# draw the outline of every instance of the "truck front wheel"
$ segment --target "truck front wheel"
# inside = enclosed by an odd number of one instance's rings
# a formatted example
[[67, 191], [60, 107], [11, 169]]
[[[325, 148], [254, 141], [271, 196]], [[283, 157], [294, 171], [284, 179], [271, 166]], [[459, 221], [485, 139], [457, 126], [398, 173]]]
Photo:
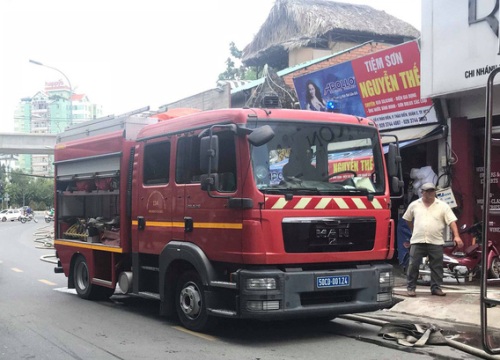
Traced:
[[187, 329], [195, 331], [204, 331], [209, 329], [215, 319], [208, 317], [202, 284], [200, 277], [195, 271], [187, 271], [181, 275], [177, 283], [175, 296], [176, 310], [181, 324]]

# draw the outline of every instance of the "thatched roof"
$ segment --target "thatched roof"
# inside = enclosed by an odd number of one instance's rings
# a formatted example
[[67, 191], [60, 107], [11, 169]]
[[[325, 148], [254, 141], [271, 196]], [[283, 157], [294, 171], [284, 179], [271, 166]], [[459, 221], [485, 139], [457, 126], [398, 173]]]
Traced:
[[[418, 30], [409, 24], [383, 11], [364, 5], [356, 5], [326, 0], [277, 0], [268, 17], [251, 43], [246, 46], [243, 51], [242, 61], [247, 66], [261, 66], [267, 63], [275, 67], [281, 68], [288, 65], [275, 62], [284, 61], [283, 56], [287, 54], [289, 50], [306, 46], [326, 49], [330, 41], [338, 41], [363, 42], [371, 40], [397, 44], [420, 37]], [[282, 60], [277, 60], [280, 56]]]

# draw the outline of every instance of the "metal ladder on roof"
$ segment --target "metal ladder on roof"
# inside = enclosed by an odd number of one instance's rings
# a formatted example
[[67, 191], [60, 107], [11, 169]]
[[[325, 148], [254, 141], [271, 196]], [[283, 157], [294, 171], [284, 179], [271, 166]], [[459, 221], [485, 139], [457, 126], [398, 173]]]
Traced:
[[[500, 215], [500, 210], [490, 209], [491, 179], [491, 159], [493, 146], [500, 150], [500, 139], [492, 138], [493, 97], [493, 84], [495, 76], [500, 72], [500, 68], [496, 68], [490, 74], [487, 81], [486, 94], [485, 138], [484, 145], [484, 173], [483, 202], [482, 221], [483, 219], [482, 244], [482, 248], [487, 249], [489, 233], [489, 219], [490, 215]], [[488, 284], [492, 284], [488, 280], [488, 264], [487, 251], [483, 251], [481, 255], [481, 297], [480, 302], [481, 330], [483, 349], [490, 354], [500, 354], [500, 347], [495, 347], [491, 338], [488, 334], [488, 311], [492, 308], [500, 304], [500, 299], [496, 298], [492, 298], [488, 296]], [[500, 310], [497, 307], [496, 311]]]

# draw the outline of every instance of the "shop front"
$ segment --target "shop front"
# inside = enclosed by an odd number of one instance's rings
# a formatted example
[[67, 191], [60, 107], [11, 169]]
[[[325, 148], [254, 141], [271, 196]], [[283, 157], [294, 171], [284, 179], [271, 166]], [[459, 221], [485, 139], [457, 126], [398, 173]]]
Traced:
[[[457, 202], [457, 213], [460, 224], [471, 224], [481, 220], [482, 214], [484, 181], [489, 178], [491, 185], [491, 195], [488, 206], [492, 209], [500, 210], [500, 156], [498, 148], [492, 152], [491, 173], [484, 174], [484, 135], [486, 104], [486, 86], [488, 77], [492, 70], [500, 66], [499, 23], [498, 16], [499, 0], [471, 0], [467, 1], [445, 0], [423, 1], [422, 16], [421, 61], [421, 96], [432, 98], [434, 102], [442, 105], [450, 130], [447, 144], [446, 157], [443, 161], [451, 178], [451, 186]], [[500, 77], [496, 78], [493, 96], [493, 134], [500, 138], [500, 90], [496, 84], [500, 83]], [[500, 244], [500, 216], [495, 216], [491, 212], [488, 226], [489, 238]], [[464, 235], [466, 246], [474, 240]]]

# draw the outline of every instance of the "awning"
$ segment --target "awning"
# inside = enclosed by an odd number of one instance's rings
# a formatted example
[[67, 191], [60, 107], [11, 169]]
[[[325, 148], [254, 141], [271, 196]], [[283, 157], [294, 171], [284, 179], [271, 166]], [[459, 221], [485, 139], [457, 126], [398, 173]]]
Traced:
[[440, 139], [445, 137], [447, 133], [447, 127], [443, 125], [437, 124], [431, 124], [433, 125], [420, 126], [394, 130], [390, 130], [381, 132], [382, 140], [382, 144], [387, 144], [395, 141], [395, 135], [399, 143], [400, 147], [411, 145], [416, 145], [421, 143], [430, 141]]

